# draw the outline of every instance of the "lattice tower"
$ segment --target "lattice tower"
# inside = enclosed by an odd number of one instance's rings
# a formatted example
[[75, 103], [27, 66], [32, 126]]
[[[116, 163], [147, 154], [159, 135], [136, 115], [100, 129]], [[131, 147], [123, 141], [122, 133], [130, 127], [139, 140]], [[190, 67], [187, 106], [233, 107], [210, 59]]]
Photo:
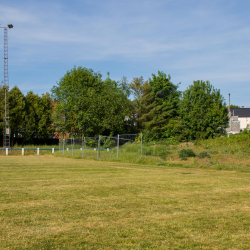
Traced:
[[4, 117], [3, 136], [3, 147], [6, 148], [10, 148], [10, 128], [9, 109], [9, 85], [8, 66], [8, 28], [6, 27], [4, 27]]

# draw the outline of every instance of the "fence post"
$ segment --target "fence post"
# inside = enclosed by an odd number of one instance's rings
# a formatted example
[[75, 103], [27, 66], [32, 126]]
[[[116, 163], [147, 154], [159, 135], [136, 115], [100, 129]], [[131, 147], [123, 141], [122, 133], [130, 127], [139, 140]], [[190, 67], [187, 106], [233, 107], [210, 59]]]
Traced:
[[100, 140], [101, 136], [99, 134], [98, 147], [98, 159], [100, 159]]
[[74, 154], [73, 155], [74, 142], [74, 138], [72, 138], [72, 158]]
[[37, 148], [37, 155], [39, 155], [39, 148]]
[[65, 139], [63, 137], [63, 157], [64, 155], [64, 151]]
[[82, 159], [84, 155], [84, 145], [83, 136], [82, 138]]
[[117, 160], [119, 156], [119, 135], [118, 133], [117, 140]]
[[84, 136], [83, 146], [82, 157], [84, 157], [84, 152], [85, 142], [85, 138]]
[[6, 156], [8, 156], [8, 148], [6, 148]]
[[22, 155], [24, 155], [24, 148], [22, 148]]
[[142, 132], [141, 134], [141, 157], [142, 155]]
[[52, 148], [52, 154], [54, 154], [54, 148]]

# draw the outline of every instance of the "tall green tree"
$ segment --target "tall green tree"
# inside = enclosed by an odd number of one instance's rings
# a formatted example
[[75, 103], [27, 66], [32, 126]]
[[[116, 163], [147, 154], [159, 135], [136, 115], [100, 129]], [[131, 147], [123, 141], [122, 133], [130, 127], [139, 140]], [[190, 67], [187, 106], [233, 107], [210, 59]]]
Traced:
[[228, 124], [228, 110], [225, 102], [223, 97], [220, 93], [220, 91], [216, 89], [211, 85], [209, 81], [194, 81], [193, 84], [188, 87], [188, 89], [183, 92], [180, 104], [180, 113], [183, 121], [188, 130], [188, 139], [193, 140], [201, 138], [212, 138], [226, 133], [225, 129]]
[[23, 132], [23, 131], [25, 127], [25, 101], [24, 96], [20, 90], [17, 86], [16, 86], [12, 88], [9, 93], [9, 106], [10, 122], [11, 134], [12, 138], [15, 134], [15, 137], [18, 137], [18, 133]]
[[42, 97], [41, 97], [31, 91], [30, 90], [25, 97], [25, 115], [24, 122], [25, 120], [24, 131], [24, 137], [26, 141], [27, 142], [32, 143], [34, 139], [35, 138], [39, 138], [41, 140], [46, 141], [53, 131], [52, 120], [52, 100], [49, 93], [43, 94]]
[[118, 83], [110, 79], [109, 74], [106, 80], [103, 81], [101, 73], [96, 73], [90, 69], [79, 67], [75, 67], [66, 73], [64, 77], [62, 77], [57, 86], [52, 87], [52, 91], [53, 97], [56, 104], [54, 116], [54, 123], [60, 131], [64, 130], [72, 134], [79, 135], [92, 136], [100, 134], [107, 134], [119, 132], [123, 132], [125, 128], [124, 117], [129, 114], [129, 101], [122, 88], [119, 88]]
[[50, 135], [54, 132], [54, 128], [52, 124], [52, 110], [53, 108], [52, 103], [52, 99], [49, 93], [47, 92], [46, 94], [42, 94], [39, 101], [38, 115], [39, 119], [38, 124], [38, 131], [39, 137], [45, 140], [49, 138]]
[[39, 110], [40, 99], [39, 95], [35, 94], [31, 91], [27, 93], [25, 97], [25, 122], [24, 137], [27, 143], [28, 142], [33, 143], [33, 139], [36, 138], [38, 138], [39, 135], [38, 130], [39, 132], [38, 124], [40, 119], [40, 115]]
[[178, 108], [180, 93], [177, 89], [178, 89], [178, 85], [173, 84], [171, 81], [171, 77], [160, 71], [158, 71], [158, 75], [152, 74], [152, 79], [149, 79], [149, 86], [143, 99], [145, 103], [144, 109], [144, 113], [140, 119], [145, 129], [150, 132], [152, 139], [159, 139], [169, 137], [173, 135], [170, 133], [166, 133], [166, 131], [169, 131], [169, 122], [177, 117], [178, 117]]
[[[4, 86], [1, 85], [0, 88], [0, 135], [3, 135], [3, 126], [4, 112], [3, 113], [4, 109]], [[1, 145], [1, 141], [0, 143]]]
[[140, 130], [142, 127], [142, 123], [140, 120], [142, 116], [145, 112], [145, 106], [147, 102], [147, 100], [145, 97], [146, 94], [148, 94], [149, 85], [148, 81], [144, 81], [143, 77], [142, 76], [139, 78], [133, 78], [132, 82], [129, 85], [130, 91], [133, 96], [133, 102], [132, 100], [133, 107], [133, 111], [134, 115], [136, 118], [137, 125], [137, 129]]

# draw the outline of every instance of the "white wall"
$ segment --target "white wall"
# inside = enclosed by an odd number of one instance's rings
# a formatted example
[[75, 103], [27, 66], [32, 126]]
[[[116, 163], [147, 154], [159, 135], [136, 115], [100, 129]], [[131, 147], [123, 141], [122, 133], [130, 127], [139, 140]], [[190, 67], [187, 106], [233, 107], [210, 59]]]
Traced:
[[238, 117], [238, 119], [240, 122], [240, 129], [245, 129], [246, 128], [249, 123], [250, 125], [250, 117]]

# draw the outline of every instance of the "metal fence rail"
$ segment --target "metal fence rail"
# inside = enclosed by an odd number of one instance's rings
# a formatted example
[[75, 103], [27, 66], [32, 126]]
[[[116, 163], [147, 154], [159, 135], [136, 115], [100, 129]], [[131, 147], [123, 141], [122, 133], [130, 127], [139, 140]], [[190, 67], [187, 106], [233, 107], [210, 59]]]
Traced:
[[[122, 134], [115, 136], [101, 136], [101, 135], [93, 137], [87, 137], [67, 138], [59, 140], [59, 153], [64, 156], [73, 156], [86, 157], [86, 156], [99, 159], [101, 158], [101, 154], [112, 154], [116, 153], [118, 159], [123, 153], [130, 152], [138, 153], [141, 157], [142, 153], [142, 133], [140, 134]], [[129, 143], [131, 146], [124, 147], [124, 145], [128, 145]]]

